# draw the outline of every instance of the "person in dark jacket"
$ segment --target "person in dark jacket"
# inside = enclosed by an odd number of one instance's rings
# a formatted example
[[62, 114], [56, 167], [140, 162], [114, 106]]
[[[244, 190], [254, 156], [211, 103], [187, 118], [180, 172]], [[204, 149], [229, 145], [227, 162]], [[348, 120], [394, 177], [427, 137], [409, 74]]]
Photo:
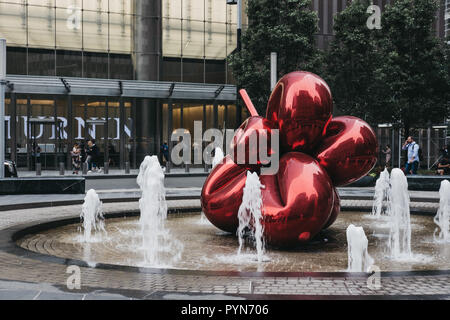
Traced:
[[449, 175], [450, 173], [450, 160], [448, 155], [442, 157], [439, 162], [438, 165], [437, 174], [440, 175]]
[[35, 142], [33, 142], [32, 149], [32, 167], [34, 171], [36, 167], [36, 164], [41, 163], [41, 149], [39, 145]]
[[80, 151], [81, 151], [80, 155], [81, 159], [81, 163], [82, 163], [86, 162], [87, 154], [86, 155], [87, 145], [87, 141], [82, 141], [80, 144]]
[[164, 142], [160, 147], [160, 150], [162, 154], [166, 164], [166, 166], [169, 161], [169, 147], [167, 143], [168, 142]]
[[71, 154], [72, 162], [72, 166], [73, 174], [77, 174], [77, 176], [80, 169], [81, 163], [81, 150], [78, 143], [75, 143], [72, 149]]
[[95, 140], [89, 140], [88, 143], [88, 147], [86, 151], [87, 156], [86, 161], [88, 163], [89, 171], [91, 171], [91, 170], [100, 172], [101, 170], [102, 169], [97, 169], [98, 167], [98, 163], [100, 154], [100, 150], [99, 149], [95, 143]]

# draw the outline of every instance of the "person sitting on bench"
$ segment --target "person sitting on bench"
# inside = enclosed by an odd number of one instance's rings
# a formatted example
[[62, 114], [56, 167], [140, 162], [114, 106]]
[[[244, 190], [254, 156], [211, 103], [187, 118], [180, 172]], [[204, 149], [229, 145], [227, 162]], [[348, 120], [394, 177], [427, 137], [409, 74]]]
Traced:
[[448, 156], [443, 156], [445, 157], [442, 157], [438, 164], [437, 174], [440, 175], [449, 175], [450, 173], [450, 160]]

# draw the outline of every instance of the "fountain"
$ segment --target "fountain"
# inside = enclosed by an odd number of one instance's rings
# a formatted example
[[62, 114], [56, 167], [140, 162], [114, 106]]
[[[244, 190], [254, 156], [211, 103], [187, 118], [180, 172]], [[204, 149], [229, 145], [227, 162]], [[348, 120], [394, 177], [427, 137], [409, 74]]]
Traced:
[[166, 263], [170, 264], [181, 257], [182, 245], [172, 237], [169, 231], [165, 226], [165, 222], [167, 218], [167, 205], [165, 197], [164, 178], [164, 173], [156, 156], [146, 156], [140, 167], [137, 179], [137, 183], [142, 191], [142, 195], [139, 201], [140, 215], [139, 224], [142, 237], [142, 247], [144, 254], [144, 264], [154, 266], [162, 265]]
[[[271, 159], [278, 159], [278, 172], [271, 176], [262, 174], [264, 159], [258, 164], [248, 162], [240, 163], [232, 157], [224, 161], [222, 149], [216, 148], [213, 164], [215, 168], [204, 183], [201, 194], [201, 207], [192, 206], [193, 212], [167, 216], [163, 173], [156, 157], [146, 157], [141, 165], [137, 181], [142, 191], [139, 207], [141, 212], [140, 219], [134, 217], [134, 212], [127, 210], [122, 218], [111, 218], [106, 227], [108, 238], [87, 244], [74, 240], [75, 225], [65, 225], [22, 237], [15, 242], [25, 249], [48, 254], [41, 239], [62, 250], [53, 250], [54, 255], [67, 259], [87, 259], [103, 264], [176, 268], [196, 271], [243, 272], [339, 272], [346, 269], [357, 272], [367, 272], [374, 260], [382, 271], [450, 270], [450, 251], [433, 241], [426, 241], [436, 228], [432, 218], [422, 215], [410, 216], [407, 180], [401, 170], [393, 169], [391, 175], [384, 171], [377, 184], [373, 216], [354, 211], [340, 212], [334, 188], [351, 183], [366, 175], [374, 166], [378, 154], [376, 134], [365, 121], [351, 116], [332, 117], [332, 96], [326, 83], [319, 77], [308, 72], [294, 72], [281, 78], [269, 100], [266, 116], [259, 116], [248, 95], [241, 89], [241, 94], [251, 116], [240, 127], [233, 139], [238, 150], [244, 150], [245, 159], [251, 159], [250, 155], [263, 154], [265, 143], [246, 147], [253, 130], [272, 134], [278, 131], [281, 149], [272, 145], [266, 150]], [[448, 215], [446, 220], [439, 215], [436, 219], [443, 233], [448, 231]], [[389, 259], [385, 246], [379, 245], [380, 238], [372, 235], [383, 235], [389, 245]], [[244, 254], [244, 241], [254, 241], [255, 248]], [[264, 260], [265, 244], [273, 245], [269, 259]], [[211, 223], [203, 225], [199, 224], [201, 210]], [[411, 252], [411, 233], [414, 229], [414, 236], [414, 257]], [[444, 199], [441, 213], [449, 212]], [[85, 227], [86, 232], [101, 226]], [[236, 229], [240, 248], [236, 249]], [[261, 171], [261, 181], [256, 173]], [[389, 223], [380, 223], [381, 218]]]
[[388, 195], [389, 204], [388, 208], [390, 220], [390, 231], [389, 235], [388, 246], [391, 258], [396, 259], [407, 259], [412, 257], [411, 248], [411, 237], [410, 206], [410, 199], [408, 189], [408, 184], [407, 179], [402, 170], [397, 168], [394, 168], [391, 173], [390, 182], [390, 187]]
[[259, 179], [257, 173], [248, 171], [245, 186], [243, 190], [243, 196], [241, 205], [240, 205], [238, 213], [239, 225], [237, 232], [239, 243], [238, 255], [240, 256], [244, 241], [244, 236], [246, 229], [251, 230], [252, 236], [255, 238], [258, 262], [262, 262], [264, 254], [264, 231], [261, 223], [262, 215], [261, 211], [262, 207], [262, 199], [261, 188], [264, 188]]
[[213, 168], [218, 164], [222, 162], [224, 158], [224, 154], [221, 148], [220, 147], [216, 147], [215, 149], [215, 153], [214, 157], [212, 161], [212, 168]]
[[105, 232], [104, 223], [104, 219], [102, 209], [102, 203], [99, 198], [95, 190], [91, 189], [87, 193], [85, 197], [80, 216], [82, 222], [83, 234], [81, 238], [81, 242], [87, 242], [87, 243], [95, 241], [95, 238], [93, 237], [93, 233], [98, 231]]
[[374, 260], [368, 253], [368, 240], [362, 227], [357, 227], [352, 224], [350, 224], [347, 229], [346, 232], [348, 247], [348, 267], [347, 271], [352, 272], [368, 272], [373, 264]]
[[[439, 189], [440, 200], [439, 207], [436, 215], [434, 218], [434, 223], [439, 227], [435, 229], [434, 236], [434, 241], [438, 243], [446, 243], [450, 242], [450, 183], [448, 180], [444, 180], [441, 182], [440, 191]], [[439, 233], [436, 237], [436, 235], [439, 230]]]
[[390, 183], [389, 179], [390, 179], [388, 171], [386, 167], [380, 174], [379, 178], [377, 179], [375, 189], [374, 196], [374, 200], [372, 210], [372, 215], [379, 218], [383, 214], [388, 210], [385, 204], [386, 199], [387, 200], [389, 188], [390, 188]]

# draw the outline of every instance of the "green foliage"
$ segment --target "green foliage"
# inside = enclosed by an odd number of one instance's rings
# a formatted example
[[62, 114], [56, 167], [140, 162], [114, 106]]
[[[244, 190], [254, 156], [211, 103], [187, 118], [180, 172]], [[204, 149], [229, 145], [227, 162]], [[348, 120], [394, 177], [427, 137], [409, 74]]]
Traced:
[[370, 30], [366, 24], [370, 14], [366, 11], [372, 0], [353, 0], [345, 10], [335, 16], [335, 38], [327, 52], [323, 53], [316, 48], [314, 36], [318, 31], [316, 13], [310, 10], [310, 0], [249, 0], [248, 7], [249, 26], [242, 38], [242, 51], [233, 53], [230, 58], [230, 63], [238, 88], [246, 88], [260, 114], [264, 115], [268, 98], [270, 94], [270, 52], [274, 51], [278, 53], [278, 75], [281, 76], [295, 70], [304, 70], [317, 73], [325, 79], [330, 86], [336, 108], [342, 113], [360, 117], [371, 123], [390, 122], [404, 128], [407, 134], [411, 127], [425, 126], [431, 123], [440, 123], [447, 117], [450, 104], [450, 46], [435, 36], [433, 25], [438, 7], [438, 0], [397, 0], [386, 6], [382, 14], [381, 29]]
[[435, 0], [398, 0], [386, 7], [382, 15], [382, 30], [371, 30], [366, 27], [368, 1], [356, 0], [349, 7], [336, 17], [335, 24], [336, 37], [327, 55], [327, 70], [325, 78], [329, 82], [336, 105], [343, 113], [355, 115], [364, 118], [370, 122], [391, 122], [403, 127], [407, 133], [412, 126], [425, 126], [430, 122], [442, 122], [448, 114], [450, 85], [449, 78], [450, 71], [449, 64], [450, 58], [448, 46], [436, 37], [432, 28], [438, 4]]
[[266, 106], [270, 93], [270, 52], [278, 52], [278, 76], [297, 70], [316, 71], [320, 66], [320, 55], [315, 45], [314, 35], [317, 31], [317, 13], [310, 10], [310, 0], [249, 0], [247, 11], [249, 22], [248, 29], [242, 34], [242, 52], [234, 52], [230, 57], [230, 65], [238, 88], [245, 88], [260, 114], [265, 115]]
[[448, 60], [445, 54], [445, 44], [436, 37], [432, 27], [438, 7], [437, 0], [397, 0], [394, 4], [388, 7], [382, 17], [383, 33], [378, 42], [383, 61], [376, 70], [376, 80], [379, 84], [381, 100], [391, 112], [391, 117], [393, 121], [400, 123], [407, 133], [411, 127], [443, 122], [448, 113], [450, 88], [449, 83]]
[[377, 30], [371, 30], [367, 27], [366, 23], [370, 15], [366, 12], [371, 1], [363, 0], [355, 0], [343, 11], [335, 17], [334, 27], [335, 33], [335, 37], [326, 56], [326, 62], [327, 66], [324, 78], [329, 84], [332, 92], [335, 106], [341, 113], [355, 115], [373, 123], [375, 115], [370, 112], [372, 106], [377, 99], [376, 91], [374, 89], [374, 73], [377, 67], [382, 61], [380, 54], [377, 48], [376, 36]]

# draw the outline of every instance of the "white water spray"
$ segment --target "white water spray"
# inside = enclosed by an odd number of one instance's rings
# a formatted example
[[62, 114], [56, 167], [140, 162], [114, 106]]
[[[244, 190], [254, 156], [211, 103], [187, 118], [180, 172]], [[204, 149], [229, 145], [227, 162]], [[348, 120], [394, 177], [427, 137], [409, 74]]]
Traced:
[[224, 158], [224, 154], [221, 148], [220, 147], [216, 147], [215, 149], [215, 153], [214, 157], [212, 161], [212, 168], [213, 168], [218, 164], [222, 162]]
[[377, 179], [375, 188], [373, 205], [372, 210], [372, 215], [379, 217], [383, 214], [387, 212], [387, 208], [386, 203], [390, 186], [389, 175], [387, 168], [385, 168], [380, 174], [379, 178]]
[[348, 247], [348, 272], [369, 272], [370, 269], [374, 262], [373, 258], [369, 255], [368, 250], [368, 240], [362, 227], [357, 227], [352, 224], [350, 224], [347, 229], [346, 232]]
[[408, 189], [408, 184], [407, 179], [402, 170], [397, 168], [394, 168], [391, 173], [390, 182], [391, 188], [390, 186], [388, 197], [389, 204], [390, 230], [388, 244], [388, 248], [392, 259], [407, 259], [412, 257], [411, 248], [411, 237], [410, 206], [410, 199]]
[[435, 229], [434, 235], [434, 241], [438, 243], [450, 243], [450, 183], [448, 180], [444, 180], [441, 182], [440, 191], [439, 189], [440, 200], [439, 207], [436, 215], [434, 218], [434, 223], [439, 227]]
[[87, 193], [84, 199], [84, 202], [82, 206], [82, 211], [80, 215], [81, 221], [82, 219], [83, 234], [81, 238], [81, 242], [94, 242], [94, 237], [93, 237], [96, 232], [106, 232], [104, 226], [104, 220], [102, 208], [102, 203], [99, 198], [97, 193], [91, 188]]
[[210, 223], [203, 211], [201, 213], [199, 224], [202, 225], [210, 225]]
[[239, 226], [237, 232], [239, 243], [238, 255], [240, 255], [243, 246], [245, 229], [250, 229], [256, 242], [256, 245], [258, 262], [262, 262], [264, 255], [264, 231], [261, 223], [262, 217], [262, 196], [261, 189], [264, 188], [259, 179], [257, 173], [247, 172], [247, 177], [244, 189], [242, 202], [238, 212]]
[[137, 179], [137, 183], [142, 191], [142, 195], [139, 201], [140, 213], [140, 217], [139, 221], [142, 237], [142, 246], [144, 254], [144, 265], [159, 266], [167, 264], [172, 264], [180, 258], [181, 258], [182, 246], [177, 240], [172, 237], [168, 229], [165, 228], [165, 222], [167, 218], [167, 205], [165, 197], [164, 177], [164, 173], [156, 156], [146, 156], [140, 167]]

